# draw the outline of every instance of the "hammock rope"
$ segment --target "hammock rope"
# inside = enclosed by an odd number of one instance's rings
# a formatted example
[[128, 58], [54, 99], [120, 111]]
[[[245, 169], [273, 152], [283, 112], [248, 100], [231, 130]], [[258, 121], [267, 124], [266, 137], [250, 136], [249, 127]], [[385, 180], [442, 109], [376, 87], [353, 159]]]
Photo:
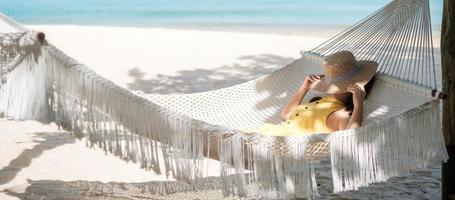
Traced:
[[360, 23], [356, 24], [311, 50], [311, 52], [326, 55], [342, 50], [351, 50], [359, 59], [374, 60], [380, 64], [378, 71], [393, 77], [401, 79], [405, 81], [431, 88], [437, 88], [436, 68], [433, 47], [428, 1], [410, 0], [404, 0], [402, 1], [394, 1], [380, 9], [364, 19]]
[[[204, 175], [203, 157], [208, 154], [217, 156], [221, 162], [220, 181], [224, 196], [234, 194], [253, 198], [278, 199], [301, 197], [311, 198], [317, 196], [317, 184], [315, 180], [314, 160], [330, 158], [335, 192], [355, 189], [418, 169], [427, 167], [430, 163], [448, 160], [442, 136], [440, 120], [440, 100], [430, 97], [431, 90], [436, 87], [436, 77], [431, 38], [431, 27], [427, 0], [395, 0], [340, 34], [308, 52], [303, 52], [301, 58], [270, 74], [235, 86], [201, 93], [168, 95], [146, 94], [124, 88], [101, 76], [49, 43], [40, 44], [35, 41], [36, 31], [21, 32], [20, 25], [15, 25], [20, 33], [0, 33], [0, 51], [2, 75], [6, 77], [6, 82], [0, 86], [0, 112], [14, 119], [32, 119], [48, 122], [52, 121], [77, 136], [87, 136], [92, 146], [96, 145], [125, 159], [141, 163], [142, 167], [191, 183], [197, 183]], [[301, 84], [305, 75], [323, 72], [320, 66], [324, 55], [343, 49], [352, 50], [358, 59], [373, 59], [381, 65], [371, 96], [365, 101], [364, 114], [364, 124], [361, 128], [325, 133], [287, 137], [264, 136], [250, 131], [266, 122], [275, 123], [280, 121], [279, 112]], [[7, 24], [16, 24], [5, 15], [0, 15], [0, 19]], [[310, 92], [305, 99], [322, 94]]]

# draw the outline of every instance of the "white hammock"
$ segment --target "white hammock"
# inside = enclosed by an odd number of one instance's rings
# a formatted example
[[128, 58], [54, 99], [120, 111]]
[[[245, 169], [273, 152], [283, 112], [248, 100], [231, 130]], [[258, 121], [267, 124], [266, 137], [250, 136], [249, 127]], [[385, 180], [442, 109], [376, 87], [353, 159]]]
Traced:
[[[384, 181], [391, 177], [425, 167], [431, 162], [439, 162], [448, 160], [442, 136], [440, 118], [440, 100], [431, 97], [431, 91], [437, 87], [431, 32], [428, 0], [395, 0], [311, 51], [303, 52], [301, 58], [270, 74], [238, 85], [213, 91], [192, 94], [162, 95], [134, 92], [116, 85], [65, 54], [47, 42], [42, 45], [34, 41], [35, 32], [28, 31], [7, 17], [0, 14], [1, 24], [10, 24], [17, 32], [0, 34], [0, 62], [2, 81], [0, 96], [0, 111], [15, 119], [34, 119], [42, 121], [53, 121], [78, 136], [87, 135], [93, 144], [98, 144], [106, 150], [127, 159], [141, 162], [142, 166], [159, 172], [171, 172], [175, 178], [191, 182], [200, 180], [203, 170], [202, 159], [204, 155], [218, 157], [221, 162], [221, 183], [224, 195], [236, 194], [242, 196], [277, 199], [276, 198], [312, 197], [318, 194], [312, 160], [331, 158], [334, 192], [353, 190], [371, 183]], [[364, 114], [364, 124], [361, 128], [339, 131], [333, 133], [286, 137], [263, 136], [245, 131], [257, 128], [265, 122], [278, 123], [280, 112], [308, 74], [320, 73], [323, 56], [339, 50], [350, 50], [360, 59], [370, 59], [379, 63], [379, 74], [371, 95], [365, 103]], [[160, 169], [158, 151], [162, 151], [165, 169]], [[305, 99], [322, 94], [310, 93]]]

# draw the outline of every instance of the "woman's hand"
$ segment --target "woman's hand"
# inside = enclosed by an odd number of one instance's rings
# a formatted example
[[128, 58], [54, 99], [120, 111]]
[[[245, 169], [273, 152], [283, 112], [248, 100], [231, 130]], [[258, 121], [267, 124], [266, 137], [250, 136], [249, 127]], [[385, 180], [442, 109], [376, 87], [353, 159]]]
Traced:
[[347, 89], [347, 91], [351, 92], [353, 97], [352, 96], [353, 100], [354, 108], [348, 122], [346, 126], [340, 126], [343, 127], [341, 130], [346, 129], [357, 128], [361, 126], [362, 124], [363, 118], [362, 120], [363, 112], [363, 104], [365, 96], [365, 90], [363, 85], [357, 84], [350, 84]]
[[365, 96], [366, 95], [365, 90], [363, 85], [352, 83], [354, 84], [350, 84], [347, 88], [347, 91], [352, 93], [353, 95], [353, 101], [354, 107], [357, 107], [363, 105], [363, 103]]
[[320, 80], [324, 75], [316, 75], [312, 74], [308, 76], [305, 79], [303, 85], [302, 83], [301, 89], [305, 90], [309, 90], [314, 82], [316, 82]]

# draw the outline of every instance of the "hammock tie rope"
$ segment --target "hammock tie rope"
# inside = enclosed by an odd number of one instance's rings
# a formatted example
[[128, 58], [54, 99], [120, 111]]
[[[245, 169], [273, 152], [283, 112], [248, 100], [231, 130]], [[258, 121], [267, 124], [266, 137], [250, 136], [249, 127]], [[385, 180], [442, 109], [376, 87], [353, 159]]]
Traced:
[[435, 60], [434, 56], [430, 17], [429, 14], [429, 5], [428, 1], [414, 0], [404, 0], [400, 1], [393, 1], [363, 20], [359, 24], [354, 25], [320, 45], [310, 51], [323, 55], [327, 55], [340, 50], [351, 50], [359, 59], [374, 60], [380, 64], [378, 71], [403, 80], [409, 82], [431, 88], [437, 88]]
[[[64, 53], [50, 43], [39, 43], [36, 39], [37, 32], [25, 30], [4, 15], [0, 15], [0, 19], [13, 26], [20, 32], [0, 33], [0, 75], [4, 81], [0, 83], [0, 112], [14, 119], [33, 119], [45, 122], [54, 122], [78, 137], [87, 136], [90, 143], [127, 160], [141, 163], [141, 167], [196, 185], [206, 174], [203, 158], [208, 155], [218, 156], [221, 162], [220, 175], [220, 185], [225, 196], [233, 194], [254, 198], [281, 199], [300, 197], [312, 198], [318, 195], [315, 177], [314, 161], [330, 158], [335, 192], [352, 190], [418, 169], [427, 167], [431, 162], [444, 161], [448, 159], [442, 136], [440, 118], [440, 100], [430, 95], [432, 89], [437, 88], [436, 74], [432, 44], [428, 0], [395, 0], [331, 39], [310, 51], [302, 53], [301, 58], [270, 74], [235, 86], [201, 93], [168, 95], [149, 94], [124, 88], [101, 76]], [[365, 102], [363, 127], [328, 133], [286, 137], [264, 136], [250, 132], [265, 122], [276, 123], [280, 122], [279, 113], [292, 94], [301, 84], [303, 76], [322, 72], [320, 66], [324, 56], [339, 50], [350, 50], [360, 59], [372, 59], [380, 64], [379, 73], [371, 95]], [[305, 98], [306, 100], [321, 94], [311, 91]]]

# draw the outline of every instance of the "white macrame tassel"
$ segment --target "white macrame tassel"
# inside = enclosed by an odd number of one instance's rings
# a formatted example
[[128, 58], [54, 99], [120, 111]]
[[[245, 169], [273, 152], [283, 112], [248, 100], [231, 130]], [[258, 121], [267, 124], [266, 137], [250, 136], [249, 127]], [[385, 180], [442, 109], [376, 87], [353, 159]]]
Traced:
[[435, 100], [425, 104], [387, 120], [376, 123], [370, 124], [360, 128], [333, 133], [330, 137], [330, 145], [332, 172], [334, 188], [334, 192], [339, 192], [349, 190], [356, 190], [360, 187], [367, 186], [372, 183], [387, 181], [389, 178], [402, 175], [415, 170], [425, 168], [432, 162], [439, 161], [446, 161], [448, 158], [441, 132], [439, 105], [439, 100]]
[[251, 198], [270, 199], [276, 199], [313, 198], [318, 195], [314, 169], [311, 161], [304, 157], [304, 153], [310, 143], [309, 137], [281, 137], [277, 140], [283, 141], [277, 145], [281, 145], [288, 148], [276, 150], [273, 146], [278, 138], [266, 136], [252, 136], [241, 134], [234, 134], [234, 135], [220, 138], [220, 156], [222, 164], [221, 170], [222, 174], [221, 186], [225, 195], [229, 195], [234, 194]]
[[[155, 170], [159, 174], [164, 170], [167, 176], [172, 175], [178, 179], [190, 182], [201, 179], [203, 170], [203, 131], [197, 121], [156, 106], [140, 93], [128, 91], [101, 77], [94, 72], [70, 58], [54, 47], [50, 45], [37, 48], [32, 53], [28, 54], [8, 76], [7, 84], [2, 86], [2, 107], [7, 115], [16, 119], [29, 119], [55, 121], [59, 126], [78, 136], [88, 135], [88, 145], [92, 146], [96, 145], [103, 149], [132, 162], [140, 162], [142, 167]], [[164, 169], [160, 168], [160, 160], [164, 160]], [[163, 155], [162, 159], [158, 158], [160, 149]], [[21, 40], [25, 44], [27, 40]]]
[[3, 111], [5, 115], [17, 120], [34, 119], [43, 122], [50, 122], [52, 118], [48, 104], [49, 90], [48, 90], [46, 57], [40, 54], [45, 54], [46, 52], [41, 51], [41, 47], [33, 41], [34, 33], [24, 35], [19, 42], [21, 48], [29, 52], [21, 59], [21, 62], [17, 63], [14, 70], [7, 75], [6, 84], [2, 86], [0, 94], [0, 111]]

